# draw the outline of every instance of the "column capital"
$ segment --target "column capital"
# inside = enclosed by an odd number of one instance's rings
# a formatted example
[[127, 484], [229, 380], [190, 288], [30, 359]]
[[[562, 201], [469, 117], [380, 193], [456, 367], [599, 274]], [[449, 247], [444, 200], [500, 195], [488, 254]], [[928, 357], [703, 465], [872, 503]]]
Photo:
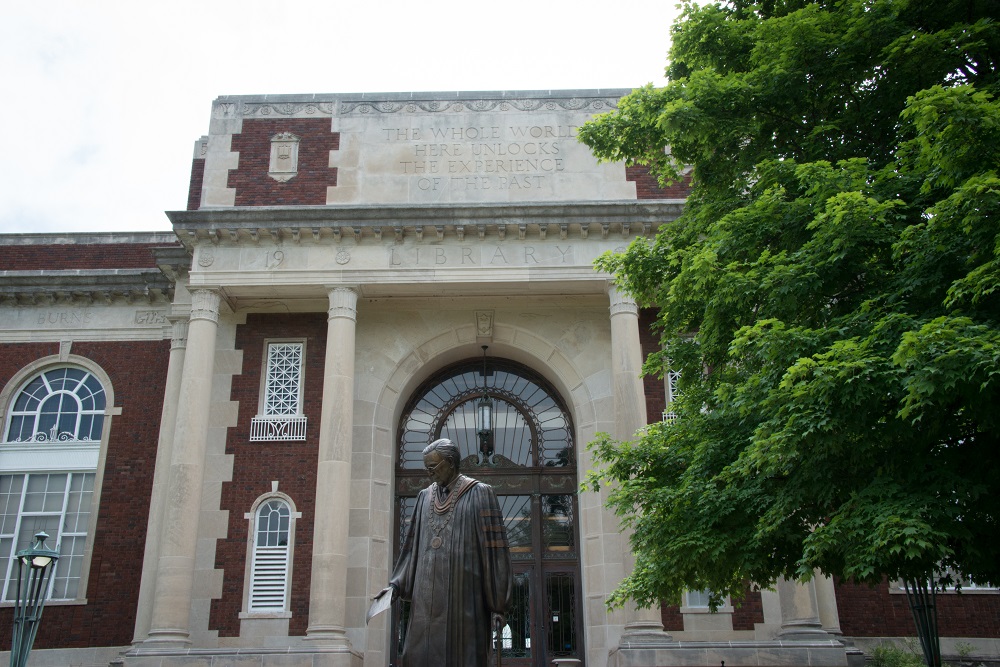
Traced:
[[217, 323], [219, 316], [219, 309], [221, 301], [221, 295], [218, 290], [210, 289], [197, 289], [192, 291], [191, 295], [192, 299], [190, 317], [191, 321], [201, 319]]
[[609, 284], [607, 291], [610, 301], [610, 315], [613, 317], [620, 314], [625, 314], [638, 315], [638, 307], [636, 301], [621, 291], [613, 284]]
[[185, 317], [171, 317], [167, 317], [172, 326], [171, 345], [171, 350], [178, 349], [185, 349], [187, 346], [187, 341], [189, 324], [189, 320]]
[[357, 288], [348, 286], [337, 286], [329, 289], [328, 294], [329, 303], [328, 316], [328, 320], [339, 318], [344, 318], [356, 321], [357, 309], [358, 292]]

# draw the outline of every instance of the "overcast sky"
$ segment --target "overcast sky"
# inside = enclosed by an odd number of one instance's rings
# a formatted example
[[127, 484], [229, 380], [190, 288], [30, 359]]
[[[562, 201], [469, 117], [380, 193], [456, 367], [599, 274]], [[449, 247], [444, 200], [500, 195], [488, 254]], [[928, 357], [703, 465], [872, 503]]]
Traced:
[[212, 99], [227, 94], [504, 90], [635, 87], [651, 82], [662, 86], [670, 25], [676, 13], [675, 0], [408, 0], [300, 0], [293, 2], [193, 0], [51, 0], [6, 4], [0, 22], [0, 72], [4, 93], [0, 108], [5, 150], [0, 163], [0, 233], [170, 230], [164, 210], [184, 209], [194, 140], [207, 133]]

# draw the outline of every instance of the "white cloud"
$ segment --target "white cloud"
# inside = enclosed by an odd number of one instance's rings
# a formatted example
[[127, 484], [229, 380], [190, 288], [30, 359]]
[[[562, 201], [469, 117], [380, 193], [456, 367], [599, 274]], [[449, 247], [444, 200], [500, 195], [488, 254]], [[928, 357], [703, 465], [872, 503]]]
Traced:
[[305, 0], [292, 3], [204, 0], [89, 0], [53, 0], [8, 8], [0, 25], [0, 65], [6, 89], [0, 115], [7, 139], [4, 159], [0, 160], [0, 233], [170, 229], [163, 211], [185, 208], [193, 142], [207, 130], [212, 99], [225, 94], [540, 89], [633, 87], [652, 81], [661, 85], [670, 23], [676, 11], [671, 1], [628, 0], [588, 4], [579, 0], [511, 0], [504, 2]]

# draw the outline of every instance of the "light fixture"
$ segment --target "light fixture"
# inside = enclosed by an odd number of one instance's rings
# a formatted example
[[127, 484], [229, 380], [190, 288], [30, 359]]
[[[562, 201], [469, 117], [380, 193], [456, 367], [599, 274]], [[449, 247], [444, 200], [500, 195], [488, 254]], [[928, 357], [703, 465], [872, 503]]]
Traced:
[[486, 353], [488, 346], [482, 346], [483, 354], [483, 394], [477, 403], [476, 415], [477, 429], [477, 434], [479, 438], [480, 465], [488, 465], [491, 461], [494, 452], [492, 423], [493, 425], [493, 403], [487, 392], [486, 380], [487, 376]]
[[55, 562], [59, 559], [59, 553], [46, 547], [44, 543], [49, 536], [44, 532], [40, 532], [35, 535], [35, 544], [31, 547], [17, 552], [15, 557], [17, 562], [17, 595], [15, 604], [10, 666], [15, 667], [24, 667], [27, 662], [38, 628], [48, 591], [48, 586]]

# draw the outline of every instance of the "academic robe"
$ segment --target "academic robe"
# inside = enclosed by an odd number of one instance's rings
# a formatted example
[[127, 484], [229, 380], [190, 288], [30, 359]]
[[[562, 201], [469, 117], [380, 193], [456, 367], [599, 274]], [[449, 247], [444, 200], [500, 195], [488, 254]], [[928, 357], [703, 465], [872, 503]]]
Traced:
[[406, 539], [390, 580], [401, 598], [411, 602], [408, 625], [401, 657], [401, 667], [485, 667], [491, 664], [492, 613], [504, 614], [510, 603], [513, 584], [511, 564], [502, 514], [492, 487], [464, 476], [452, 484], [452, 493], [459, 493], [449, 512], [435, 511], [435, 497], [440, 509], [444, 498], [436, 483], [419, 493]]

